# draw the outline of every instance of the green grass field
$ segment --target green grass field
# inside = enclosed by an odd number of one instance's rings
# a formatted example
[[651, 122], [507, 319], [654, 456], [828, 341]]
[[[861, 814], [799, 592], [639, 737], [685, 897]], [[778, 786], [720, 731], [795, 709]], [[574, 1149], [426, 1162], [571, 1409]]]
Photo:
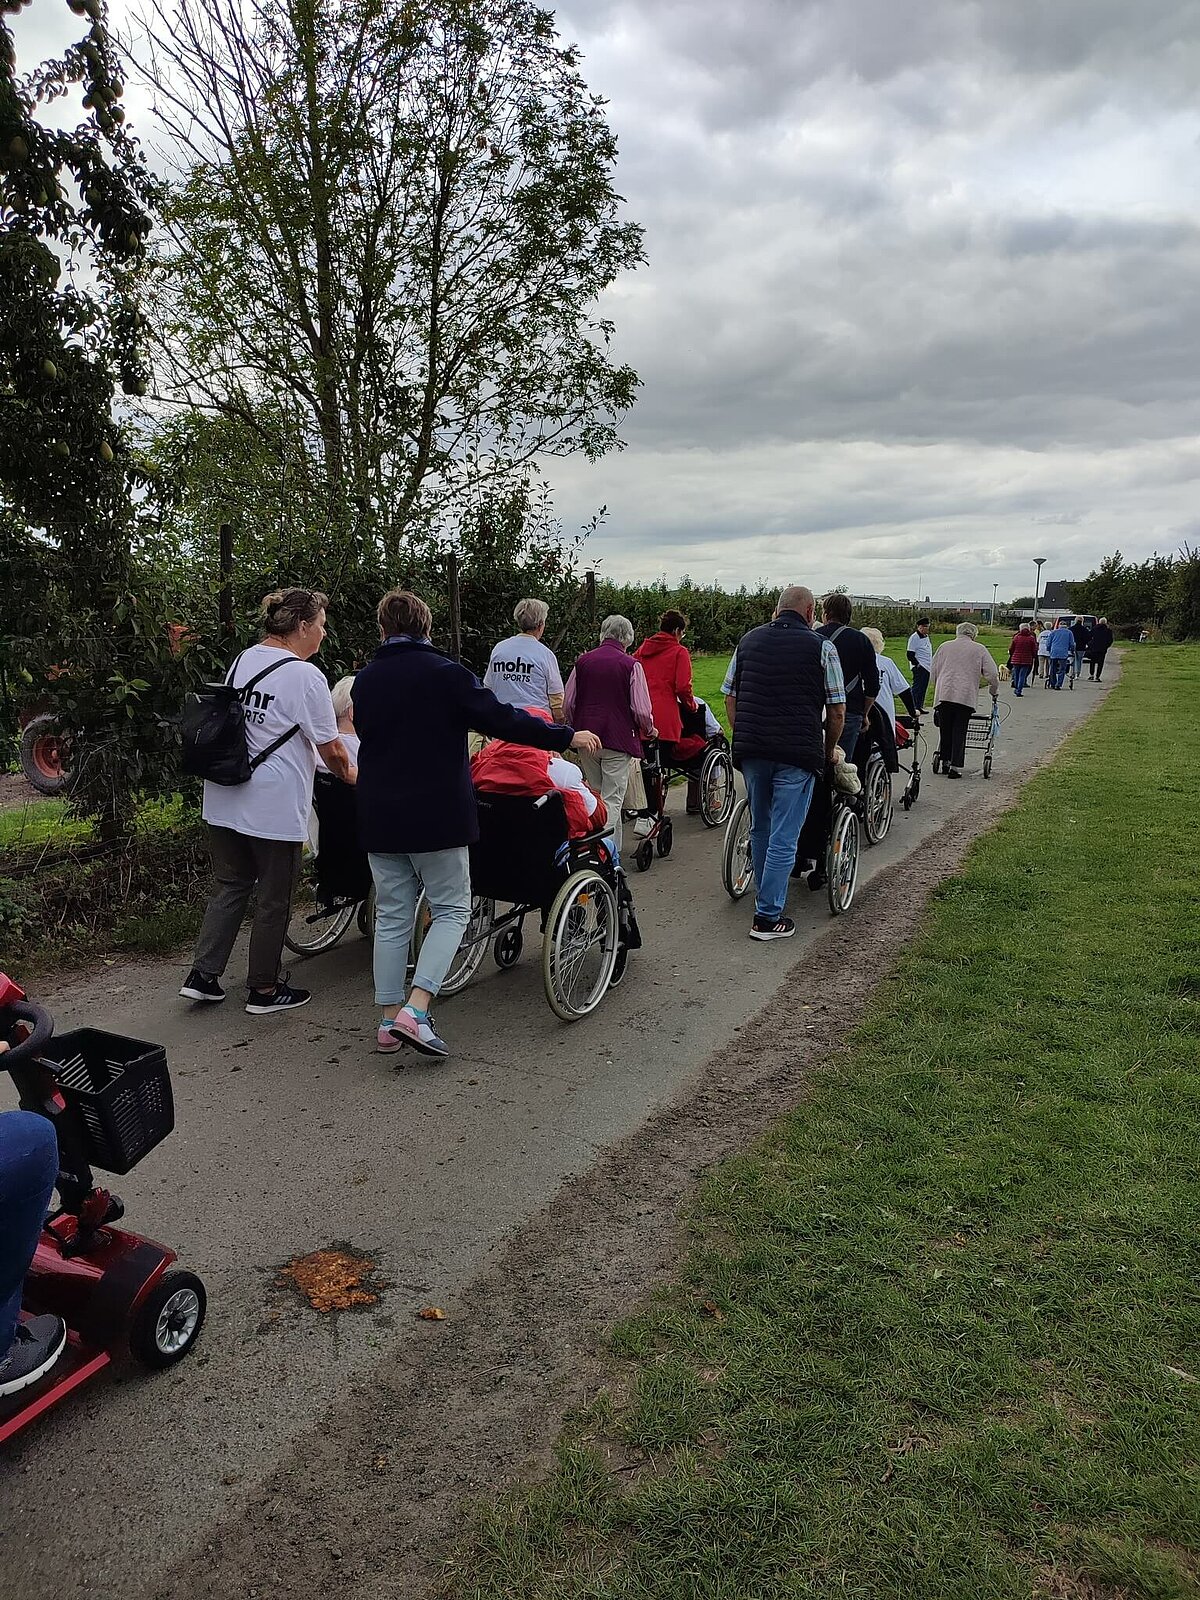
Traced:
[[[720, 689], [728, 664], [729, 656], [706, 655], [693, 657], [693, 676], [695, 692], [707, 701], [728, 733], [727, 721]], [[1011, 631], [981, 629], [978, 641], [986, 646], [998, 663], [1003, 663], [1007, 657]], [[885, 654], [897, 664], [911, 683], [911, 672], [906, 655], [907, 634], [904, 638], [890, 638], [886, 641]], [[933, 641], [935, 647], [952, 635], [936, 635]]]
[[[923, 931], [838, 1058], [816, 1073], [808, 1099], [764, 1141], [714, 1174], [694, 1204], [693, 1245], [677, 1282], [612, 1332], [613, 1389], [567, 1430], [553, 1471], [481, 1514], [446, 1583], [456, 1600], [765, 1600], [836, 1596], [867, 1600], [1180, 1600], [1200, 1594], [1200, 1315], [1196, 1150], [1200, 1146], [1198, 746], [1179, 731], [1200, 690], [1200, 648], [1129, 652], [1112, 696], [934, 897]], [[615, 1476], [604, 1466], [604, 1442], [643, 1470]]]

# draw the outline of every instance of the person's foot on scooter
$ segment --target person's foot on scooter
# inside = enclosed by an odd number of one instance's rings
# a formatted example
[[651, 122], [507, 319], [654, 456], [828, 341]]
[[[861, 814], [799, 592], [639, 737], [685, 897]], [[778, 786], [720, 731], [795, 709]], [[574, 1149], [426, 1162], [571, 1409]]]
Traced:
[[292, 987], [284, 980], [279, 980], [271, 990], [249, 989], [245, 1011], [252, 1015], [265, 1015], [298, 1008], [308, 1003], [311, 998], [311, 992], [305, 989]]
[[56, 1363], [66, 1344], [67, 1328], [62, 1318], [52, 1315], [42, 1315], [18, 1323], [14, 1340], [5, 1357], [0, 1360], [0, 1398], [17, 1393], [39, 1381]]
[[179, 992], [180, 996], [195, 1001], [220, 1002], [226, 998], [226, 994], [217, 977], [204, 974], [194, 967], [188, 974]]

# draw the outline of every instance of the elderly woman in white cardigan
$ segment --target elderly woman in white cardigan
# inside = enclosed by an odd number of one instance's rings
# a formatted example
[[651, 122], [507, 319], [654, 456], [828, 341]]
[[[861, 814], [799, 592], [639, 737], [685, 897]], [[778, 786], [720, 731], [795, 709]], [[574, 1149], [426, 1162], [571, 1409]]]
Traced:
[[940, 730], [939, 763], [944, 774], [951, 779], [962, 778], [968, 722], [976, 710], [981, 682], [987, 681], [994, 701], [999, 694], [999, 671], [987, 649], [978, 643], [978, 629], [974, 624], [965, 622], [958, 625], [955, 639], [942, 644], [934, 655], [932, 669], [935, 717]]

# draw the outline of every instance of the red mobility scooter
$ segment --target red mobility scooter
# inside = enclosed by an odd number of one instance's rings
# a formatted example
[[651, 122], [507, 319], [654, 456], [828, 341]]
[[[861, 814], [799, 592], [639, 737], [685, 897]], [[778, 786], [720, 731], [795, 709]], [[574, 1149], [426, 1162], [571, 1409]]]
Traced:
[[149, 1368], [174, 1365], [193, 1347], [203, 1323], [207, 1299], [202, 1281], [190, 1271], [170, 1270], [177, 1257], [171, 1249], [114, 1226], [125, 1213], [121, 1200], [93, 1182], [92, 1165], [118, 1175], [126, 1173], [174, 1128], [173, 1098], [163, 1047], [90, 1028], [55, 1037], [53, 1020], [45, 1009], [29, 1001], [17, 984], [0, 973], [0, 1037], [10, 1048], [0, 1055], [0, 1071], [12, 1073], [22, 1110], [45, 1116], [54, 1124], [59, 1148], [58, 1207], [47, 1218], [26, 1277], [22, 1298], [22, 1318], [52, 1312], [68, 1326], [67, 1345], [55, 1365], [36, 1384], [0, 1400], [0, 1442], [7, 1440], [129, 1350]]

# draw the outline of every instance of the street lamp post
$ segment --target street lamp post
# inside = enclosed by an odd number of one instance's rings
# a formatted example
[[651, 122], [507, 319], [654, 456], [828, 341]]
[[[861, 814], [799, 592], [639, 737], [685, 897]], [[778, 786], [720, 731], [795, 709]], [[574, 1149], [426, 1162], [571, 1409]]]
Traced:
[[1038, 618], [1038, 612], [1041, 570], [1043, 566], [1048, 558], [1034, 558], [1036, 570], [1033, 619], [1036, 624]]
[[996, 600], [998, 588], [998, 582], [994, 582], [993, 587], [993, 598], [991, 610], [990, 624], [994, 629], [995, 623], [995, 618]]

